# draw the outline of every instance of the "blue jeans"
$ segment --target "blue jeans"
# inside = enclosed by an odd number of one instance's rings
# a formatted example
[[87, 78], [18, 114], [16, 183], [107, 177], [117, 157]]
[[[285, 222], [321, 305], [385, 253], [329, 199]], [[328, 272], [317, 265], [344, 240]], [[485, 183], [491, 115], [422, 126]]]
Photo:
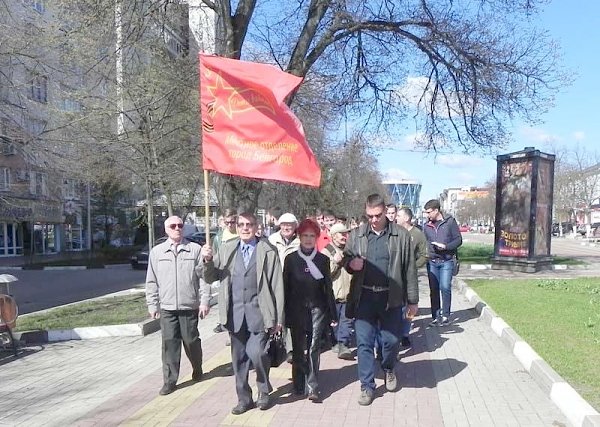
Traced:
[[[446, 261], [429, 261], [427, 264], [427, 269], [430, 291], [431, 310], [432, 318], [435, 318], [439, 315], [449, 317], [451, 304], [451, 288], [452, 274], [454, 266], [453, 260], [448, 260]], [[440, 311], [440, 292], [442, 302]]]
[[348, 347], [350, 346], [352, 336], [353, 320], [346, 317], [345, 313], [346, 307], [346, 302], [336, 302], [336, 309], [338, 317], [338, 325], [334, 329], [334, 335], [337, 343], [340, 343]]
[[375, 391], [375, 361], [374, 354], [375, 338], [378, 328], [380, 331], [383, 360], [381, 364], [384, 370], [393, 370], [397, 359], [399, 341], [401, 330], [401, 323], [402, 307], [386, 309], [388, 301], [388, 292], [374, 292], [363, 288], [356, 313], [355, 330], [357, 342], [358, 374], [362, 390]]

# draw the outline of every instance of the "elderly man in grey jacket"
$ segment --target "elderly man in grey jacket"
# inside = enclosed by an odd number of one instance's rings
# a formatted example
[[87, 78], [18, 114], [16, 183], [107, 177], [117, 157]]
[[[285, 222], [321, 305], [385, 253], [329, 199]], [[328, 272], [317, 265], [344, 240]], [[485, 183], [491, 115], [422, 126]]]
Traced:
[[265, 239], [256, 239], [257, 219], [252, 213], [243, 213], [238, 216], [237, 229], [239, 237], [225, 242], [215, 255], [208, 244], [202, 247], [202, 255], [205, 261], [204, 268], [204, 280], [209, 283], [215, 280], [221, 280], [219, 295], [219, 313], [220, 321], [230, 333], [231, 342], [232, 364], [235, 377], [238, 403], [231, 411], [234, 415], [242, 414], [255, 406], [248, 380], [251, 365], [255, 368], [258, 393], [256, 404], [262, 411], [270, 407], [269, 393], [273, 390], [269, 380], [270, 361], [267, 352], [267, 343], [269, 335], [281, 331], [283, 322], [284, 302], [284, 292], [282, 271], [277, 250]]
[[165, 222], [165, 231], [168, 237], [165, 242], [155, 246], [150, 252], [146, 280], [146, 298], [150, 317], [160, 320], [162, 336], [162, 356], [164, 385], [158, 393], [164, 396], [175, 391], [179, 375], [182, 343], [193, 368], [192, 381], [200, 381], [202, 374], [202, 349], [198, 329], [198, 318], [206, 316], [209, 311], [210, 288], [200, 287], [200, 280], [202, 268], [201, 246], [183, 238], [183, 221], [178, 216], [171, 216]]

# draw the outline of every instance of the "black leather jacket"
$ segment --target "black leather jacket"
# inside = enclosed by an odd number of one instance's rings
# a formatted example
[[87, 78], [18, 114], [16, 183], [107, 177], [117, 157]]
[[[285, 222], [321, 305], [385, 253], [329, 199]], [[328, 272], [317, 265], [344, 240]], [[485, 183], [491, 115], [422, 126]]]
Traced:
[[[408, 304], [418, 304], [419, 298], [417, 275], [414, 252], [409, 231], [396, 224], [388, 222], [388, 239], [389, 261], [388, 271], [389, 281], [388, 308], [394, 308]], [[360, 299], [363, 284], [365, 280], [364, 273], [364, 268], [360, 271], [353, 271], [348, 264], [353, 257], [366, 256], [368, 244], [368, 239], [367, 235], [369, 224], [363, 224], [351, 232], [344, 251], [344, 261], [347, 271], [353, 275], [345, 314], [349, 317], [354, 317], [356, 308]]]

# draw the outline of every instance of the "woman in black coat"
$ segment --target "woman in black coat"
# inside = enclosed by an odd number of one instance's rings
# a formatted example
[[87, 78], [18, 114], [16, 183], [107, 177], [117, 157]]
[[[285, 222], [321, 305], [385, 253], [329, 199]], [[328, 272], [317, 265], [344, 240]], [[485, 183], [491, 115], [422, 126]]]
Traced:
[[301, 222], [297, 228], [300, 244], [298, 251], [291, 253], [285, 258], [283, 275], [285, 294], [285, 312], [286, 326], [290, 328], [293, 349], [292, 366], [292, 377], [295, 394], [303, 395], [308, 391], [308, 399], [314, 402], [320, 402], [318, 382], [321, 337], [329, 323], [333, 326], [337, 325], [337, 317], [328, 257], [316, 250], [316, 242], [320, 232], [319, 227], [314, 221], [307, 219]]

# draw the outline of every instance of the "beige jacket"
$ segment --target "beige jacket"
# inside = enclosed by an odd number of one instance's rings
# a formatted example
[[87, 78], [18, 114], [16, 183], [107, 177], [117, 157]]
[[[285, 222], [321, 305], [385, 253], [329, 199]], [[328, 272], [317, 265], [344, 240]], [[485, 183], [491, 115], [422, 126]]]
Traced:
[[300, 243], [299, 239], [296, 235], [293, 240], [287, 244], [281, 235], [279, 231], [272, 234], [267, 238], [271, 244], [276, 247], [278, 252], [279, 256], [280, 263], [283, 269], [284, 262], [286, 257], [290, 254], [298, 250]]
[[[343, 255], [344, 257], [343, 249], [338, 248], [332, 242], [320, 251], [324, 254], [327, 255], [330, 260], [330, 267], [333, 284], [333, 291], [336, 302], [346, 302], [347, 297], [350, 290], [351, 278], [353, 277], [343, 268], [344, 264]], [[334, 259], [334, 254], [337, 253], [343, 258], [338, 264]]]

